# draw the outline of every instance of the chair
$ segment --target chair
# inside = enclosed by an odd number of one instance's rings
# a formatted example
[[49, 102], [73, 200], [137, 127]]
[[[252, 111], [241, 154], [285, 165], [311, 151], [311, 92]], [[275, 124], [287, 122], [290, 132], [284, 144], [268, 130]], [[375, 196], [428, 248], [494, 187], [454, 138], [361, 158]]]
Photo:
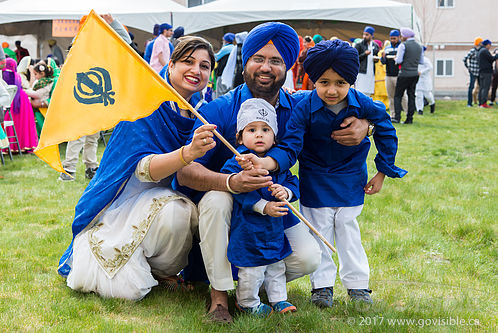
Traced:
[[106, 137], [107, 137], [111, 136], [114, 129], [115, 128], [112, 128], [107, 130], [101, 131], [100, 132], [100, 137], [102, 140], [104, 144], [104, 147], [106, 147]]
[[[6, 112], [9, 116], [9, 120], [4, 120], [3, 122], [3, 126], [5, 130], [6, 134], [7, 133], [7, 127], [12, 127], [14, 135], [9, 136], [8, 133], [7, 135], [7, 139], [8, 137], [10, 143], [8, 147], [8, 151], [10, 159], [13, 160], [12, 151], [10, 147], [11, 143], [17, 144], [18, 148], [19, 155], [22, 155], [21, 148], [17, 134], [12, 116], [11, 110], [11, 106], [15, 96], [17, 92], [17, 86], [13, 85], [9, 85], [6, 87], [8, 92], [9, 92], [10, 98], [8, 106], [4, 107], [4, 108]], [[11, 138], [16, 140], [10, 141]], [[3, 157], [2, 155], [2, 159], [3, 161]]]

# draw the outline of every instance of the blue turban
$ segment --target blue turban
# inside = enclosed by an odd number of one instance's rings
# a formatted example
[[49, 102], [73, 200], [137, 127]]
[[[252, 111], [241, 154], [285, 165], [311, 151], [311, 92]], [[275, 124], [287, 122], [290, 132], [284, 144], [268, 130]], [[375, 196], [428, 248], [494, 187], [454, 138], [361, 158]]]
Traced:
[[163, 31], [166, 30], [172, 29], [172, 26], [171, 25], [167, 23], [162, 23], [164, 24], [161, 24], [159, 29], [159, 33], [162, 34]]
[[372, 35], [374, 35], [375, 30], [374, 28], [370, 26], [366, 26], [364, 30], [364, 32], [366, 32]]
[[153, 35], [158, 36], [160, 34], [159, 29], [160, 29], [160, 25], [159, 24], [155, 24], [153, 28]]
[[489, 39], [485, 39], [482, 43], [482, 45], [486, 46], [487, 45], [491, 45], [492, 44], [490, 40]]
[[181, 26], [180, 26], [176, 28], [173, 33], [173, 38], [175, 38], [176, 39], [181, 37], [184, 36], [184, 28]]
[[242, 47], [242, 59], [244, 67], [249, 58], [266, 45], [271, 40], [285, 62], [286, 69], [290, 69], [297, 59], [300, 49], [298, 36], [294, 29], [288, 25], [278, 22], [269, 22], [258, 25], [250, 31]]
[[400, 32], [399, 31], [395, 29], [396, 30], [391, 30], [390, 35], [392, 37], [398, 37], [400, 36]]
[[337, 39], [332, 41], [328, 40], [324, 40], [308, 50], [307, 56], [303, 64], [304, 68], [310, 79], [315, 83], [327, 69], [331, 68], [343, 78], [351, 85], [355, 83], [359, 69], [359, 55], [357, 50], [346, 42]]
[[235, 38], [235, 35], [236, 34], [228, 32], [230, 33], [226, 33], [223, 37], [223, 40], [227, 42], [228, 43], [232, 43]]

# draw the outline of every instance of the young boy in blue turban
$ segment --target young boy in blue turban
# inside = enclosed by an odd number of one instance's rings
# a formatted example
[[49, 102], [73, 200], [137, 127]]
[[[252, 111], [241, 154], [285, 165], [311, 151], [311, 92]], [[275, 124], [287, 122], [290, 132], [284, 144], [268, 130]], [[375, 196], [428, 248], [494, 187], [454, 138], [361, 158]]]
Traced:
[[[299, 158], [299, 174], [301, 198], [301, 212], [331, 244], [335, 240], [340, 267], [339, 272], [341, 280], [352, 300], [372, 303], [369, 286], [369, 267], [367, 257], [362, 245], [360, 231], [356, 218], [362, 211], [365, 193], [371, 195], [380, 191], [385, 175], [395, 178], [402, 178], [407, 172], [394, 165], [397, 148], [396, 132], [383, 104], [372, 99], [350, 87], [356, 81], [359, 65], [359, 59], [357, 50], [341, 40], [321, 42], [311, 49], [303, 65], [311, 80], [315, 83], [316, 89], [299, 103], [293, 111], [287, 125], [286, 133], [277, 149], [284, 151], [286, 158], [280, 158], [283, 154], [273, 154], [282, 170], [289, 169]], [[350, 116], [367, 119], [376, 126], [373, 135], [378, 152], [375, 161], [378, 172], [367, 184], [367, 167], [366, 160], [370, 146], [370, 141], [367, 137], [357, 146], [343, 146], [331, 138], [331, 133], [338, 128], [343, 120]], [[322, 251], [322, 260], [318, 269], [310, 275], [312, 287], [312, 302], [319, 307], [331, 307], [333, 303], [333, 287], [335, 283], [337, 268], [332, 258], [332, 251], [319, 240]]]

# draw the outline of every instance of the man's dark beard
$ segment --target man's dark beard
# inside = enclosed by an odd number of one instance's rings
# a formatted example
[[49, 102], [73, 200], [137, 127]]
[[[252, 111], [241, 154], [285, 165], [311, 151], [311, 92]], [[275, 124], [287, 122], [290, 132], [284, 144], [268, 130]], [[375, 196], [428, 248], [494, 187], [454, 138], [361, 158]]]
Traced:
[[[254, 79], [244, 70], [243, 76], [246, 83], [249, 89], [255, 98], [262, 98], [268, 101], [274, 99], [278, 94], [280, 89], [283, 85], [285, 81], [285, 76], [279, 81], [275, 81], [272, 85], [263, 87], [258, 84], [255, 79]], [[272, 75], [271, 73], [267, 75]]]

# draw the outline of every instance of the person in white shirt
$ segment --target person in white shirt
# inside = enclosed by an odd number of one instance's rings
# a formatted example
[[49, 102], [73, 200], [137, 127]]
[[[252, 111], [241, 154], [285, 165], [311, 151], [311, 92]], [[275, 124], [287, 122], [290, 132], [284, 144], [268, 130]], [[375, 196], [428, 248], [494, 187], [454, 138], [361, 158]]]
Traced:
[[[423, 64], [418, 64], [419, 78], [416, 87], [416, 93], [415, 91], [416, 99], [416, 109], [418, 110], [418, 114], [422, 115], [424, 106], [424, 98], [426, 98], [430, 106], [430, 112], [433, 113], [435, 112], [435, 101], [434, 96], [432, 91], [433, 87], [432, 77], [431, 72], [433, 68], [432, 64], [428, 58], [424, 56], [423, 59]], [[422, 49], [426, 50], [425, 45]]]

